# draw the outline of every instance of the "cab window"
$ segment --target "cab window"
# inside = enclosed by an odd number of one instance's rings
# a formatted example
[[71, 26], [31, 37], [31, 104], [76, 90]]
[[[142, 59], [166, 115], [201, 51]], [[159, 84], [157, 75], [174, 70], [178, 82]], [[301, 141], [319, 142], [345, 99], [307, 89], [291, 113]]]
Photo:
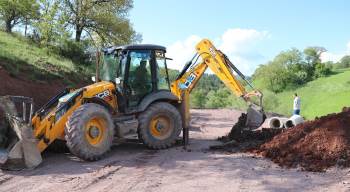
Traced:
[[156, 61], [156, 67], [157, 85], [157, 89], [160, 90], [169, 90], [170, 88], [168, 76], [166, 63], [166, 59], [164, 51], [155, 51]]
[[128, 78], [127, 83], [129, 91], [129, 106], [136, 106], [144, 96], [151, 92], [152, 92], [152, 86], [151, 63], [151, 51], [147, 50], [133, 50], [129, 52], [129, 57], [130, 61]]
[[106, 53], [103, 57], [103, 63], [99, 65], [100, 75], [100, 79], [104, 81], [114, 81], [116, 77], [116, 72], [118, 71], [119, 63], [120, 59], [118, 54], [115, 52], [107, 54]]
[[122, 81], [124, 80], [125, 72], [125, 70], [128, 58], [127, 55], [127, 51], [123, 51], [119, 53], [120, 63], [119, 61], [119, 66], [117, 72], [117, 78], [118, 78]]

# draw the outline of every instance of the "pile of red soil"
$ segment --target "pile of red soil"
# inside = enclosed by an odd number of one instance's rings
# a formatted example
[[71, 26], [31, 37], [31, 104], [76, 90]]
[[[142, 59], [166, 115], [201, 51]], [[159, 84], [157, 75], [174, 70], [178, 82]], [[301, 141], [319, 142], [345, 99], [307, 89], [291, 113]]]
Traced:
[[323, 171], [327, 168], [335, 165], [344, 166], [350, 166], [350, 110], [344, 108], [343, 112], [336, 114], [332, 114], [319, 118], [317, 118], [313, 121], [309, 121], [287, 130], [275, 136], [272, 140], [262, 145], [253, 151], [271, 159], [276, 163], [284, 167], [300, 167], [304, 170], [311, 171]]

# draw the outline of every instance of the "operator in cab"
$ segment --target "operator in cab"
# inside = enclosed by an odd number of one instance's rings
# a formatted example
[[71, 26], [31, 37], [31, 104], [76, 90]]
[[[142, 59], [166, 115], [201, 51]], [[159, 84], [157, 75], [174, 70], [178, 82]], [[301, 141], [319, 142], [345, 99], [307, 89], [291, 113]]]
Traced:
[[150, 87], [148, 80], [150, 79], [149, 75], [150, 76], [149, 72], [146, 67], [147, 63], [147, 61], [145, 60], [141, 60], [140, 63], [140, 65], [136, 68], [135, 73], [133, 85], [135, 89], [135, 92], [139, 94], [141, 96], [143, 96], [149, 92], [151, 85]]

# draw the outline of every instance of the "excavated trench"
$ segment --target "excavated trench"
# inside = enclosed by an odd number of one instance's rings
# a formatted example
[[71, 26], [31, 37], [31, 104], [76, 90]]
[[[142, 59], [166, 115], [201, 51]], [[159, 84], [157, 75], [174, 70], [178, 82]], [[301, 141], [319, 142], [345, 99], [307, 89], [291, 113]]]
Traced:
[[225, 144], [220, 147], [213, 147], [213, 149], [222, 149], [233, 152], [247, 152], [269, 158], [274, 162], [283, 167], [294, 168], [299, 166], [302, 170], [311, 171], [323, 171], [332, 166], [350, 167], [350, 109], [344, 108], [342, 112], [335, 114], [330, 114], [304, 123], [288, 129], [270, 129], [268, 128], [255, 131], [244, 131], [244, 123], [246, 115], [242, 114], [237, 124], [234, 125], [231, 131], [227, 136], [220, 138]]

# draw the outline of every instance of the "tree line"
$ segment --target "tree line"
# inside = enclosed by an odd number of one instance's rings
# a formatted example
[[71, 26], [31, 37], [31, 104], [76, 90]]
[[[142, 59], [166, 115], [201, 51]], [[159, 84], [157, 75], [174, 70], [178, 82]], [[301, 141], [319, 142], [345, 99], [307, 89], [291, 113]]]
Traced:
[[252, 77], [253, 81], [257, 83], [260, 89], [266, 89], [275, 93], [278, 93], [289, 89], [293, 89], [297, 87], [305, 84], [310, 81], [314, 80], [318, 78], [327, 76], [331, 74], [333, 69], [340, 68], [345, 68], [350, 67], [350, 56], [344, 56], [339, 62], [335, 63], [331, 61], [326, 62], [322, 62], [321, 57], [322, 53], [328, 51], [323, 47], [315, 46], [313, 47], [308, 47], [301, 51], [295, 48], [280, 52], [273, 60], [263, 65], [261, 65], [257, 68]]

